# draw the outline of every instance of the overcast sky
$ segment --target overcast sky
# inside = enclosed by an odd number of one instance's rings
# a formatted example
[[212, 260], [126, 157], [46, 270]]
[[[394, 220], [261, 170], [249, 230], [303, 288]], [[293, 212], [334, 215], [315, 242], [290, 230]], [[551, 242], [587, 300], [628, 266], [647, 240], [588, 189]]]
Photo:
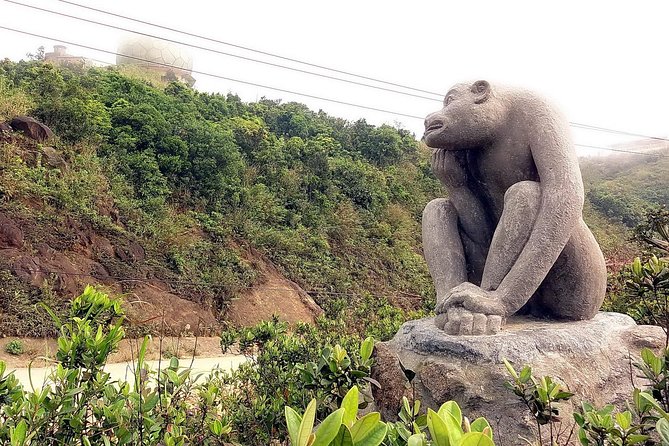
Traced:
[[[276, 54], [441, 93], [454, 83], [478, 79], [535, 89], [554, 101], [570, 121], [662, 137], [669, 136], [669, 87], [669, 4], [666, 0], [646, 1], [444, 1], [368, 1], [361, 0], [315, 1], [191, 1], [183, 2], [123, 0], [108, 1], [72, 0], [76, 2]], [[422, 117], [440, 107], [440, 102], [408, 97], [273, 68], [192, 48], [195, 70]], [[37, 11], [0, 0], [0, 25], [113, 51], [124, 32]], [[399, 125], [422, 136], [422, 120], [387, 114], [292, 95], [195, 74], [197, 90], [235, 93], [248, 102], [264, 97], [303, 102], [313, 109], [351, 120], [365, 118], [369, 123]], [[277, 63], [281, 61], [92, 12], [54, 0], [15, 0], [166, 37]], [[0, 55], [17, 61], [43, 44], [49, 52], [57, 40], [29, 37], [0, 29]], [[573, 129], [576, 143], [601, 146], [627, 141], [634, 138], [598, 132]], [[116, 57], [67, 45], [69, 53], [113, 62]], [[579, 149], [580, 154], [593, 152]]]

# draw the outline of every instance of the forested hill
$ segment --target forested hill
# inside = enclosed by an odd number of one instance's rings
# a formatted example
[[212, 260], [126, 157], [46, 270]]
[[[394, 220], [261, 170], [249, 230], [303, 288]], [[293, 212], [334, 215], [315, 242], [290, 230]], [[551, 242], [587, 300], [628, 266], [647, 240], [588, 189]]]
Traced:
[[[0, 133], [0, 334], [45, 335], [52, 329], [47, 314], [34, 308], [40, 300], [60, 308], [87, 283], [97, 283], [126, 298], [132, 328], [140, 334], [152, 325], [178, 331], [205, 331], [223, 320], [244, 324], [278, 312], [290, 320], [312, 320], [322, 309], [329, 317], [346, 319], [349, 329], [385, 337], [392, 335], [410, 311], [431, 308], [434, 292], [420, 248], [420, 215], [427, 201], [445, 194], [429, 170], [429, 154], [408, 131], [388, 126], [375, 127], [363, 121], [347, 122], [299, 104], [265, 100], [245, 104], [237, 96], [200, 93], [178, 83], [163, 84], [125, 75], [112, 68], [85, 70], [58, 69], [38, 62], [0, 62], [0, 122], [17, 115], [30, 115], [49, 125], [57, 137], [41, 145], [14, 133]], [[639, 202], [667, 201], [666, 175], [659, 173], [654, 190], [648, 189], [644, 171], [667, 172], [667, 159], [651, 164], [633, 164], [616, 173], [591, 163], [583, 166], [589, 193], [585, 216], [608, 255], [627, 261], [631, 252], [619, 249], [627, 238], [625, 225], [634, 225]]]
[[643, 154], [622, 154], [598, 158], [583, 160], [581, 164], [584, 175], [584, 182], [589, 190], [588, 198], [596, 208], [609, 218], [620, 222], [629, 227], [634, 227], [642, 222], [647, 209], [654, 206], [669, 206], [669, 150]]
[[[187, 300], [212, 309], [216, 316], [223, 315], [231, 298], [241, 300], [268, 281], [275, 284], [278, 275], [287, 279], [282, 286], [296, 289], [303, 300], [312, 297], [328, 315], [365, 320], [368, 328], [377, 320], [401, 320], [405, 310], [420, 309], [434, 292], [420, 250], [420, 214], [425, 203], [442, 192], [429, 170], [429, 153], [420, 149], [412, 133], [388, 126], [375, 127], [363, 121], [347, 122], [299, 104], [265, 100], [247, 104], [234, 95], [202, 94], [178, 83], [154, 86], [144, 80], [124, 76], [114, 69], [68, 70], [33, 62], [0, 62], [0, 121], [21, 113], [36, 117], [55, 132], [54, 151], [15, 135], [0, 144], [0, 218], [19, 241], [0, 240], [0, 269], [4, 275], [0, 289], [1, 330], [37, 335], [43, 320], [30, 309], [35, 301], [67, 298], [86, 282], [96, 281], [133, 298], [155, 304], [136, 317], [164, 317], [178, 324]], [[16, 314], [29, 312], [27, 319]]]

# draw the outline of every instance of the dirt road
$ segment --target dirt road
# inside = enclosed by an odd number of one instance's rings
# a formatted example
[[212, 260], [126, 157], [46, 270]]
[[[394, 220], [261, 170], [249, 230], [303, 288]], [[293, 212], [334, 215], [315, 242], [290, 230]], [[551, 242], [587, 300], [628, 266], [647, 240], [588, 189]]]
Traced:
[[[225, 355], [216, 357], [196, 357], [193, 361], [191, 376], [195, 377], [201, 375], [198, 379], [202, 379], [215, 369], [226, 370], [234, 370], [242, 363], [246, 361], [245, 357], [241, 355]], [[27, 389], [31, 389], [30, 377], [32, 377], [32, 384], [36, 389], [42, 387], [45, 380], [51, 371], [52, 367], [35, 367], [30, 369], [26, 368], [14, 368], [14, 374]], [[122, 380], [129, 381], [134, 379], [134, 366], [133, 362], [123, 362], [119, 363], [106, 364], [105, 370], [111, 375], [111, 380]], [[150, 368], [154, 370], [158, 370], [159, 360], [146, 361]], [[184, 358], [179, 361], [180, 367], [188, 367], [191, 363], [191, 358]], [[160, 364], [162, 369], [166, 368], [169, 364], [169, 359], [163, 359]], [[8, 367], [8, 373], [12, 370]]]

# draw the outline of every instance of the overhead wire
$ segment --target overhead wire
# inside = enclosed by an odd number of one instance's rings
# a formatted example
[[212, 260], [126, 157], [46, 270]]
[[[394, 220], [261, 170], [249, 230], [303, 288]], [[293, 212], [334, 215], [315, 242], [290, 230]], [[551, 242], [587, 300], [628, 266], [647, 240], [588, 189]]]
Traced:
[[13, 0], [1, 0], [9, 3], [81, 21], [147, 37], [158, 39], [168, 42], [231, 57], [288, 70], [323, 78], [393, 93], [432, 101], [441, 102], [441, 100], [434, 98], [401, 91], [394, 89], [351, 80], [284, 65], [252, 58], [190, 43], [131, 29], [73, 15], [37, 6], [23, 3]]
[[[421, 120], [425, 119], [421, 116], [413, 115], [405, 113], [343, 101], [336, 99], [323, 97], [267, 85], [242, 80], [228, 77], [213, 73], [196, 70], [189, 70], [193, 73], [238, 83], [244, 84], [295, 95], [358, 108]], [[127, 58], [167, 68], [180, 69], [180, 67], [143, 58], [91, 46], [76, 42], [69, 41], [0, 25], [0, 29], [4, 29], [9, 31], [40, 38], [52, 40], [87, 49], [94, 51]], [[660, 155], [654, 153], [642, 152], [605, 147], [580, 144], [575, 144], [575, 146], [600, 150], [629, 153], [649, 156], [664, 157]], [[638, 136], [644, 136], [627, 132], [610, 130], [613, 132]], [[657, 137], [647, 137], [651, 139], [669, 141], [669, 139]], [[594, 126], [586, 126], [598, 130], [606, 131], [605, 129]], [[1, 0], [6, 1], [14, 3], [13, 0]], [[104, 63], [110, 63], [103, 61], [98, 61]]]
[[[423, 120], [423, 117], [359, 104], [303, 93], [281, 88], [228, 77], [212, 73], [196, 70], [189, 70], [193, 73], [239, 83], [295, 95], [353, 107], [386, 113], [393, 115], [419, 119]], [[113, 55], [125, 57], [139, 61], [150, 63], [157, 66], [180, 69], [181, 68], [168, 64], [154, 61], [126, 54], [94, 47], [79, 43], [34, 33], [0, 25], [0, 29], [4, 29], [10, 31], [45, 39], [57, 41], [82, 48]]]
[[123, 19], [165, 30], [190, 36], [220, 44], [284, 60], [333, 72], [376, 82], [419, 92], [436, 95], [441, 97], [444, 94], [401, 84], [368, 76], [313, 63], [302, 60], [281, 55], [274, 53], [256, 49], [238, 44], [174, 28], [104, 10], [70, 1], [62, 0], [57, 0], [63, 3]]
[[[13, 0], [1, 0], [6, 2], [70, 18], [145, 36], [163, 40], [173, 43], [216, 53], [223, 55], [294, 71], [338, 81], [421, 99], [437, 102], [441, 102], [441, 99], [427, 97], [378, 86], [322, 74], [274, 63], [251, 58], [164, 37], [125, 28], [33, 5], [23, 3]], [[263, 51], [205, 36], [139, 19], [66, 0], [57, 0], [62, 3], [135, 22], [154, 27], [241, 49], [322, 69], [385, 84], [439, 96], [443, 94], [379, 79], [315, 64], [301, 60], [285, 57], [274, 53]], [[571, 126], [582, 129], [633, 136], [669, 142], [669, 138], [654, 136], [575, 122], [568, 122]]]

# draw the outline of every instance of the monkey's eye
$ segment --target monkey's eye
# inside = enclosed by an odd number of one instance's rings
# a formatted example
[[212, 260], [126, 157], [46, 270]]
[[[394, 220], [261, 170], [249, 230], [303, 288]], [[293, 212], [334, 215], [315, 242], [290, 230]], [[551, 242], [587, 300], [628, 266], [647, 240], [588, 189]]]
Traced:
[[447, 96], [444, 102], [444, 105], [447, 105], [451, 103], [454, 99], [455, 98], [451, 95], [450, 95], [448, 96]]

